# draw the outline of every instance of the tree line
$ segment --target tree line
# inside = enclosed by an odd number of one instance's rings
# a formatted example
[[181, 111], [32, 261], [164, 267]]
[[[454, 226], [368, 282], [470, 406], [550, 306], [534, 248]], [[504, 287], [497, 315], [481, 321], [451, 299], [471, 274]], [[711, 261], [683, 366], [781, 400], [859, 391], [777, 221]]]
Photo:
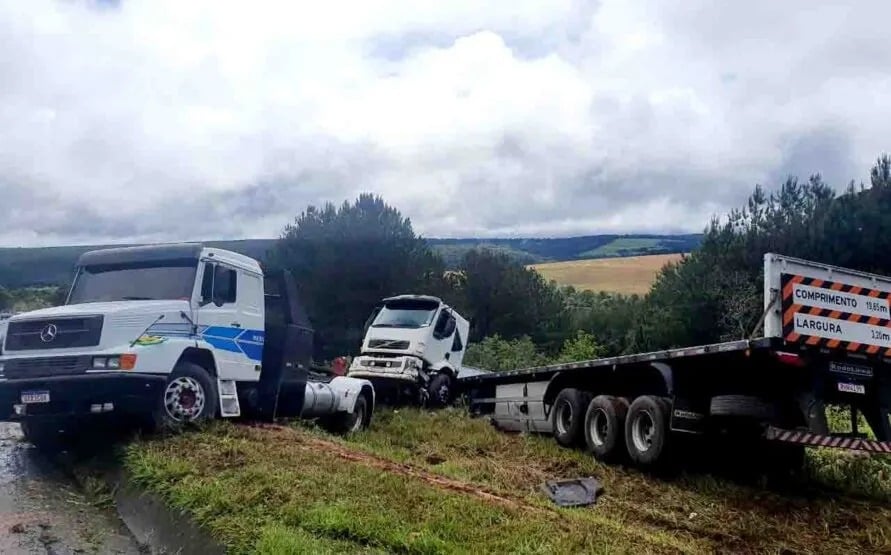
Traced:
[[762, 312], [763, 255], [769, 251], [891, 276], [891, 157], [884, 155], [871, 167], [869, 184], [850, 182], [841, 193], [835, 190], [816, 173], [804, 181], [790, 176], [772, 193], [757, 185], [743, 206], [709, 222], [700, 246], [677, 262], [663, 267], [649, 293], [641, 296], [599, 293], [558, 286], [504, 253], [494, 249], [473, 249], [463, 255], [455, 270], [447, 271], [442, 259], [413, 231], [412, 222], [378, 196], [363, 194], [354, 201], [308, 208], [288, 226], [267, 257], [269, 266], [288, 268], [294, 273], [316, 328], [322, 358], [354, 353], [360, 345], [365, 320], [379, 299], [401, 293], [437, 294], [471, 321], [470, 341], [477, 344], [470, 354], [470, 361], [496, 367], [495, 358], [521, 366], [586, 354], [615, 355], [746, 338], [753, 332]]
[[[501, 249], [476, 248], [465, 252], [456, 264], [447, 264], [425, 239], [414, 233], [411, 221], [377, 195], [365, 194], [350, 202], [307, 207], [283, 232], [264, 257], [266, 268], [287, 268], [293, 273], [317, 332], [317, 356], [323, 360], [358, 351], [367, 318], [377, 302], [390, 295], [417, 292], [439, 296], [471, 321], [471, 361], [497, 367], [507, 360], [519, 366], [588, 355], [615, 355], [744, 338], [753, 332], [762, 312], [763, 254], [774, 252], [891, 276], [891, 156], [881, 156], [871, 168], [869, 184], [851, 182], [839, 193], [815, 174], [803, 182], [791, 176], [770, 193], [758, 185], [743, 206], [709, 222], [698, 249], [662, 269], [648, 294], [628, 296], [577, 290], [550, 282]], [[51, 288], [10, 291], [0, 288], [0, 310], [22, 310], [61, 302], [65, 291]]]

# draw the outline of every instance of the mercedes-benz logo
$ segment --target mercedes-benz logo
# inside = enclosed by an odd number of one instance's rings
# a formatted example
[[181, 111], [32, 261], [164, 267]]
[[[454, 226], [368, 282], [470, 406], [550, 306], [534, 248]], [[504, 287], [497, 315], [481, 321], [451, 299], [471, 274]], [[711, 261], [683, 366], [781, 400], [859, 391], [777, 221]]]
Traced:
[[51, 323], [47, 325], [41, 330], [40, 334], [40, 338], [42, 342], [48, 343], [53, 341], [58, 333], [58, 329], [56, 325]]

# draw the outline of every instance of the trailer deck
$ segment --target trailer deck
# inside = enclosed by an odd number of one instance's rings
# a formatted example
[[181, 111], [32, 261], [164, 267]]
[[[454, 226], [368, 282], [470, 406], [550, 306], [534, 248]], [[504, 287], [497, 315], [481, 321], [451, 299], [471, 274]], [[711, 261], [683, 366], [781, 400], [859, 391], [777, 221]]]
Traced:
[[470, 387], [479, 384], [494, 384], [518, 381], [517, 378], [530, 378], [536, 380], [548, 379], [562, 371], [625, 366], [623, 365], [649, 363], [723, 353], [742, 352], [749, 350], [767, 350], [785, 348], [798, 350], [799, 345], [790, 345], [778, 338], [759, 338], [751, 340], [741, 340], [698, 346], [603, 358], [489, 373], [464, 377], [459, 379], [460, 383]]

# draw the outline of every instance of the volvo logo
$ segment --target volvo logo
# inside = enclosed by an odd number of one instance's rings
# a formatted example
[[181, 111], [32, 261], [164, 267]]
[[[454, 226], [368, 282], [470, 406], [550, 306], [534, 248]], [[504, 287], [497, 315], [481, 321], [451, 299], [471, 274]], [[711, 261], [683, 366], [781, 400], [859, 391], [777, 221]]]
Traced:
[[47, 343], [51, 342], [57, 337], [58, 329], [56, 325], [51, 323], [47, 325], [42, 329], [40, 333], [40, 337], [41, 341]]

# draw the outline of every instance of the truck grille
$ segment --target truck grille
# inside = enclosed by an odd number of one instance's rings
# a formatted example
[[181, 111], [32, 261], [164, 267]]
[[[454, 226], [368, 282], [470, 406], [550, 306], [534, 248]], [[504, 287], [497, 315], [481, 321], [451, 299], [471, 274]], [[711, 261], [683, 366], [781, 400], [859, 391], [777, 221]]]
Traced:
[[400, 350], [405, 350], [409, 348], [409, 341], [403, 340], [370, 339], [369, 342], [369, 348]]
[[60, 357], [43, 357], [12, 359], [5, 360], [4, 376], [9, 379], [41, 377], [82, 373], [89, 368], [90, 356], [62, 356]]
[[45, 319], [10, 322], [8, 326], [5, 348], [6, 351], [54, 349], [97, 346], [100, 342], [103, 319], [102, 315], [89, 317]]

